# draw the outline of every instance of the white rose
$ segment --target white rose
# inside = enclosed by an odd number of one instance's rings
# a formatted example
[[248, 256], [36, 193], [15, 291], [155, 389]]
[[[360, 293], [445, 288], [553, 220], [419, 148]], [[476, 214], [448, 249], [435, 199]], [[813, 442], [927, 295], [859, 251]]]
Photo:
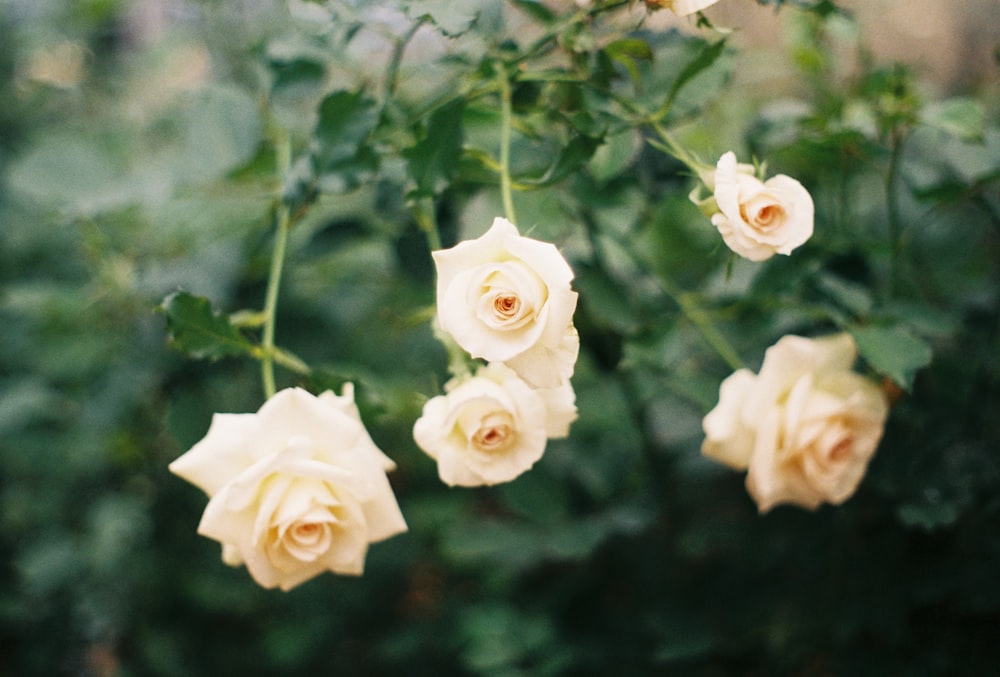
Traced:
[[783, 502], [814, 509], [822, 503], [841, 504], [855, 492], [879, 443], [888, 411], [887, 397], [874, 382], [851, 371], [857, 355], [854, 341], [848, 333], [819, 339], [786, 336], [767, 350], [759, 375], [742, 368], [721, 383], [719, 404], [703, 419], [706, 436], [701, 453], [736, 469], [748, 470], [746, 486], [762, 513]]
[[577, 418], [574, 391], [568, 383], [552, 389], [533, 389], [512, 370], [499, 363], [493, 363], [479, 369], [475, 376], [448, 382], [445, 395], [432, 398], [425, 405], [421, 416], [414, 425], [414, 438], [419, 447], [437, 461], [439, 476], [449, 486], [469, 486], [492, 485], [512, 480], [532, 467], [542, 456], [548, 439], [568, 436], [570, 424]]
[[502, 218], [496, 218], [488, 232], [476, 240], [464, 241], [451, 248], [433, 252], [437, 270], [437, 308], [439, 325], [464, 350], [476, 358], [506, 363], [533, 387], [556, 387], [572, 376], [580, 341], [572, 324], [578, 294], [571, 290], [572, 270], [554, 245], [521, 236], [514, 225]]
[[813, 233], [814, 207], [810, 194], [798, 181], [784, 175], [777, 175], [762, 183], [745, 165], [738, 165], [734, 153], [728, 151], [719, 159], [714, 176], [714, 196], [719, 212], [712, 215], [711, 221], [718, 229], [728, 247], [736, 253], [752, 261], [763, 261], [777, 253], [786, 255], [809, 239]]
[[644, 0], [647, 7], [651, 9], [667, 8], [670, 9], [679, 16], [685, 16], [696, 12], [715, 4], [719, 0]]
[[263, 587], [287, 590], [325, 571], [360, 576], [369, 544], [403, 532], [407, 528], [386, 475], [396, 465], [375, 446], [363, 424], [354, 401], [352, 384], [346, 384], [340, 397], [328, 391], [317, 397], [299, 388], [283, 389], [267, 401], [256, 414], [216, 414], [205, 437], [170, 465], [169, 470], [204, 490], [210, 498], [197, 532], [223, 544], [223, 558], [230, 566], [245, 563], [252, 577]]

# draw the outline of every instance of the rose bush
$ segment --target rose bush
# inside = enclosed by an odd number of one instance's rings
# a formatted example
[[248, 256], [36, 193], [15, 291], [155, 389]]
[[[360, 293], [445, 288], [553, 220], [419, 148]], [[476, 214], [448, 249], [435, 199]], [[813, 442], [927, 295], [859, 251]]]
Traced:
[[263, 587], [287, 590], [327, 570], [340, 574], [361, 575], [368, 545], [402, 532], [407, 528], [386, 475], [396, 465], [375, 446], [363, 424], [353, 398], [353, 384], [346, 384], [340, 397], [329, 391], [317, 397], [299, 388], [283, 389], [267, 401], [256, 414], [216, 414], [206, 436], [169, 466], [171, 471], [205, 491], [210, 498], [197, 532], [222, 543], [225, 563], [236, 566], [244, 563], [254, 579]]
[[813, 509], [822, 503], [840, 504], [854, 493], [881, 438], [888, 407], [886, 396], [872, 381], [851, 371], [857, 355], [855, 344], [849, 333], [818, 339], [787, 335], [767, 350], [759, 375], [741, 368], [721, 383], [719, 404], [702, 420], [706, 436], [701, 453], [738, 470], [747, 470], [746, 486], [762, 513], [783, 502]]
[[549, 389], [533, 389], [512, 370], [498, 362], [479, 368], [475, 376], [454, 379], [445, 386], [446, 394], [432, 398], [424, 406], [421, 417], [414, 424], [413, 435], [418, 446], [431, 457], [436, 459], [441, 480], [451, 486], [469, 486], [492, 485], [512, 480], [532, 467], [543, 455], [548, 438], [567, 437], [570, 425], [577, 417], [574, 391], [569, 384]]
[[478, 239], [461, 242], [452, 248], [433, 252], [437, 273], [437, 318], [441, 329], [452, 337], [461, 348], [476, 358], [507, 364], [533, 387], [554, 387], [563, 383], [572, 375], [579, 350], [579, 339], [572, 320], [578, 295], [571, 288], [573, 271], [554, 245], [522, 236], [511, 222], [498, 217], [487, 232]]
[[810, 238], [813, 232], [814, 204], [808, 191], [796, 180], [784, 175], [777, 175], [763, 182], [754, 175], [752, 165], [738, 164], [734, 152], [727, 152], [718, 160], [712, 184], [717, 211], [710, 217], [729, 248], [736, 253], [752, 261], [763, 261], [777, 253], [787, 255]]

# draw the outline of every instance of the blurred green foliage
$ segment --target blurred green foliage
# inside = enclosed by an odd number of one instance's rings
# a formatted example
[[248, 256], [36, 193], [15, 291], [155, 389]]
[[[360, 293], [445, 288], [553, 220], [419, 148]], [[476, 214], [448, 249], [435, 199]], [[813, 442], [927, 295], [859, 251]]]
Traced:
[[[756, 93], [733, 76], [743, 66], [728, 39], [708, 28], [683, 32], [646, 27], [621, 3], [467, 2], [184, 2], [0, 2], [0, 528], [0, 675], [412, 674], [981, 675], [996, 670], [1000, 654], [1000, 119], [983, 91], [935, 92], [908, 66], [868, 60], [850, 16], [831, 2], [778, 2], [789, 61], [772, 67], [795, 84], [780, 95]], [[277, 200], [292, 208], [294, 222], [278, 319], [278, 344], [312, 371], [279, 370], [280, 384], [325, 388], [353, 379], [373, 439], [400, 465], [391, 477], [411, 532], [373, 547], [361, 579], [322, 577], [288, 593], [259, 590], [243, 570], [222, 565], [217, 544], [194, 534], [205, 497], [167, 472], [167, 464], [204, 435], [213, 411], [256, 411], [262, 392], [254, 356]], [[478, 490], [447, 489], [409, 435], [423, 402], [446, 378], [446, 356], [427, 322], [434, 298], [427, 232], [436, 221], [445, 246], [480, 233], [501, 210], [496, 171], [500, 121], [496, 82], [510, 79], [515, 117], [512, 163], [521, 231], [558, 244], [576, 269], [582, 351], [574, 382], [580, 414], [569, 439], [552, 442], [537, 468], [508, 485]], [[781, 335], [852, 331], [868, 369], [900, 387], [883, 443], [857, 495], [842, 507], [757, 514], [737, 475], [700, 457], [701, 423], [729, 369], [699, 332], [698, 317], [713, 324], [752, 367]], [[816, 235], [794, 255], [757, 264], [731, 259], [711, 225], [686, 198], [692, 182], [682, 165], [646, 143], [655, 120], [711, 161], [730, 148], [802, 181], [817, 203]], [[291, 142], [293, 161], [287, 177], [273, 175], [280, 139]]]

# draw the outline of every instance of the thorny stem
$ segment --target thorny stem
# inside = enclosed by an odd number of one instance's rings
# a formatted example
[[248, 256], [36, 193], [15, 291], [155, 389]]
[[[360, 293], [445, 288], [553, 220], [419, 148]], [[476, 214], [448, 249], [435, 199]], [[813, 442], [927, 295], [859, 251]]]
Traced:
[[510, 171], [510, 154], [512, 115], [511, 86], [506, 74], [501, 66], [499, 70], [499, 77], [502, 111], [500, 149], [500, 170], [501, 190], [505, 217], [512, 223], [516, 224], [516, 220], [512, 195], [512, 189]]
[[[274, 340], [278, 295], [287, 245], [290, 222], [289, 208], [285, 201], [279, 197], [275, 212], [276, 227], [275, 240], [265, 298], [264, 319], [262, 334], [262, 351], [261, 372], [265, 399], [269, 399], [276, 393], [274, 371]], [[276, 144], [276, 173], [280, 180], [284, 179], [291, 167], [291, 152], [290, 141], [287, 134], [282, 133]]]

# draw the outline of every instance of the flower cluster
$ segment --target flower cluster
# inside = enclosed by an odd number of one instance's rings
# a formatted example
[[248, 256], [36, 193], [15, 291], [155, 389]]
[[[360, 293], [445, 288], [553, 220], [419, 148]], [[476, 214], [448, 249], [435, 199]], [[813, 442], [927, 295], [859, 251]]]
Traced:
[[889, 406], [885, 394], [874, 383], [851, 370], [858, 353], [849, 333], [816, 339], [787, 335], [767, 350], [759, 374], [743, 369], [736, 371], [721, 384], [719, 403], [702, 421], [706, 436], [701, 453], [735, 469], [747, 471], [746, 486], [762, 514], [778, 504], [789, 503], [812, 509], [824, 502], [838, 505], [855, 493], [880, 440]]
[[396, 465], [376, 447], [363, 424], [354, 401], [352, 384], [346, 384], [340, 397], [329, 391], [317, 397], [299, 388], [289, 388], [276, 393], [254, 414], [216, 414], [205, 437], [170, 465], [170, 470], [205, 491], [210, 498], [197, 532], [222, 543], [222, 560], [234, 567], [244, 563], [252, 577], [264, 588], [290, 589], [325, 571], [351, 575], [362, 574], [368, 545], [406, 531], [406, 525], [385, 473]]
[[504, 218], [496, 218], [488, 231], [476, 240], [464, 241], [449, 249], [432, 252], [437, 269], [437, 321], [442, 331], [471, 356], [488, 362], [475, 373], [458, 376], [446, 385], [446, 394], [429, 400], [414, 427], [414, 439], [422, 450], [437, 460], [439, 476], [446, 484], [466, 486], [488, 485], [509, 481], [528, 470], [542, 456], [548, 439], [567, 436], [570, 423], [576, 418], [575, 396], [570, 383], [579, 351], [579, 338], [572, 321], [578, 294], [571, 289], [573, 271], [554, 245], [520, 235], [516, 227]]
[[[512, 481], [540, 461], [549, 439], [566, 437], [577, 414], [572, 378], [581, 345], [573, 320], [579, 295], [572, 288], [573, 270], [553, 244], [522, 236], [512, 222], [498, 216], [484, 235], [432, 253], [436, 269], [436, 322], [440, 338], [453, 348], [452, 378], [441, 395], [428, 399], [412, 431], [417, 446], [436, 461], [439, 478], [449, 486], [474, 487]], [[322, 572], [361, 575], [368, 545], [407, 530], [386, 473], [396, 466], [375, 446], [361, 420], [349, 383], [340, 397], [328, 391], [317, 397], [295, 387], [276, 393], [254, 414], [217, 414], [205, 438], [169, 466], [170, 470], [204, 490], [210, 498], [197, 531], [221, 543], [225, 562], [245, 565], [259, 585], [287, 590]], [[783, 502], [813, 509], [823, 503], [841, 504], [855, 492], [881, 437], [888, 406], [885, 394], [871, 381], [852, 371], [858, 350], [848, 333], [820, 339], [786, 336], [767, 350], [759, 375], [740, 368], [721, 383], [719, 404], [704, 417], [703, 455], [747, 473], [746, 487], [762, 513]], [[768, 178], [727, 151], [713, 167], [695, 160], [664, 135], [667, 148], [696, 172], [709, 195], [691, 195], [733, 252], [754, 262], [789, 254], [813, 234], [814, 204], [808, 191], [796, 180], [782, 174]], [[681, 16], [699, 11], [716, 0], [646, 0], [650, 8], [668, 7]]]

